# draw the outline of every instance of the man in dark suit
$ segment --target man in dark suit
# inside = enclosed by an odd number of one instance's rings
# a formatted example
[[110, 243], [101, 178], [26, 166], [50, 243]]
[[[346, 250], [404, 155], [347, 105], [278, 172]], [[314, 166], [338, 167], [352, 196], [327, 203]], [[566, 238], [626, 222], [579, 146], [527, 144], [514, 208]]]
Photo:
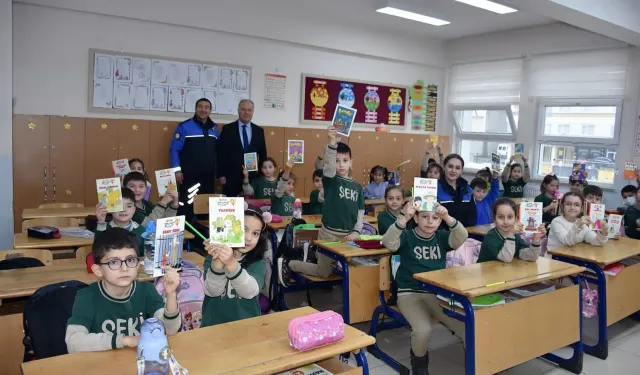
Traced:
[[[242, 168], [244, 164], [244, 154], [256, 152], [258, 157], [258, 164], [267, 157], [267, 153], [264, 132], [263, 128], [255, 124], [251, 123], [254, 109], [254, 103], [248, 99], [243, 99], [238, 106], [238, 120], [223, 127], [218, 144], [218, 175], [220, 183], [224, 186], [223, 191], [226, 196], [236, 196], [240, 194], [242, 190], [242, 181], [243, 179]], [[249, 175], [250, 180], [258, 176], [258, 172], [251, 172]]]

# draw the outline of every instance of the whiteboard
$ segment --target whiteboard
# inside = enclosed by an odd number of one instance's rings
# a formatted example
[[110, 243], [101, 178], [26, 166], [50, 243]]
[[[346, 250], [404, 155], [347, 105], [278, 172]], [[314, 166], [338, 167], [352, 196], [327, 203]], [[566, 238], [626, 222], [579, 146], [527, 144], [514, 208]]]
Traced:
[[250, 66], [213, 62], [94, 49], [89, 49], [88, 112], [135, 115], [151, 115], [172, 116], [184, 118], [184, 113], [194, 114], [196, 100], [203, 97], [209, 98], [212, 102], [212, 113], [217, 118], [236, 120], [235, 111], [240, 100], [251, 97], [251, 86], [252, 70]]

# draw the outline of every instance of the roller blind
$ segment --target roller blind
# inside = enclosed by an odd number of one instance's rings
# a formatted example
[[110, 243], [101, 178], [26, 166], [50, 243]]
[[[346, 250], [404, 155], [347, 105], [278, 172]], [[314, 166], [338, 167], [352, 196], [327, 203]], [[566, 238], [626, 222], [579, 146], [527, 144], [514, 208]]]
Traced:
[[522, 59], [512, 59], [499, 61], [453, 65], [449, 95], [449, 102], [452, 104], [518, 104], [520, 100], [520, 89], [522, 74]]

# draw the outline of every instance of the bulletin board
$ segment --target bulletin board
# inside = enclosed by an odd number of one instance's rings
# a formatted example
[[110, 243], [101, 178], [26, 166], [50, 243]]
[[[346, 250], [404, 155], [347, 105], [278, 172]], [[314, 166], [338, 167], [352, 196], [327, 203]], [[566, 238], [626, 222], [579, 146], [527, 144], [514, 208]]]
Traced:
[[205, 97], [212, 102], [212, 114], [216, 114], [215, 118], [233, 120], [237, 119], [237, 105], [243, 99], [249, 99], [251, 95], [251, 67], [226, 63], [222, 63], [102, 50], [89, 49], [88, 112], [134, 115], [154, 115], [184, 117], [186, 113], [194, 113], [196, 100]]
[[302, 94], [301, 123], [312, 124], [330, 124], [337, 104], [357, 109], [355, 124], [375, 126], [383, 122], [391, 127], [404, 127], [406, 123], [408, 87], [401, 85], [393, 85], [314, 75], [303, 74], [302, 81]]

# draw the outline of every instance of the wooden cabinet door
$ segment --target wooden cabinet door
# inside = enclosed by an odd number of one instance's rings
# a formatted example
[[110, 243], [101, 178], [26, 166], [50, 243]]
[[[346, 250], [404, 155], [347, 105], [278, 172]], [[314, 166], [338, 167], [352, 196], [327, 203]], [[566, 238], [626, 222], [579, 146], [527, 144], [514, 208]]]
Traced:
[[356, 131], [352, 131], [349, 138], [349, 145], [351, 149], [353, 162], [352, 166], [353, 172], [352, 177], [364, 187], [369, 183], [369, 175], [370, 169], [373, 165], [369, 166], [368, 159], [372, 157], [372, 153], [381, 152], [380, 150], [375, 150], [371, 147], [371, 143], [374, 139], [375, 133], [371, 132]]
[[130, 159], [137, 158], [146, 163], [149, 158], [150, 148], [150, 137], [149, 120], [121, 119], [118, 122], [118, 159]]
[[269, 126], [264, 128], [265, 138], [265, 142], [267, 149], [267, 156], [272, 157], [276, 161], [277, 165], [277, 169], [278, 173], [283, 169], [284, 163], [286, 157], [285, 128], [281, 127], [273, 127]]
[[51, 175], [50, 188], [52, 191], [52, 202], [84, 203], [85, 199], [85, 167], [85, 118], [62, 117], [58, 116], [50, 116], [50, 161]]
[[406, 189], [410, 189], [413, 185], [413, 177], [420, 177], [420, 168], [425, 149], [425, 148], [421, 142], [422, 136], [415, 134], [403, 134], [403, 161], [411, 160], [410, 162], [402, 166], [401, 170], [402, 176], [402, 186]]
[[49, 116], [25, 116], [19, 115], [13, 117], [13, 173], [14, 195], [14, 232], [21, 232], [22, 212], [24, 208], [36, 208], [41, 204], [52, 200], [52, 195], [48, 186], [51, 176], [49, 161]]
[[154, 201], [157, 196], [157, 184], [155, 171], [163, 169], [167, 169], [171, 167], [169, 153], [169, 149], [174, 136], [175, 130], [179, 123], [175, 121], [149, 121], [149, 155], [148, 160], [144, 160], [145, 164], [145, 168], [147, 172], [152, 185], [151, 200]]
[[96, 180], [99, 179], [113, 177], [112, 161], [117, 160], [119, 155], [118, 136], [118, 120], [112, 119], [87, 118], [85, 128], [85, 206], [93, 206], [97, 204]]
[[315, 163], [319, 155], [324, 159], [324, 155], [328, 143], [327, 130], [325, 129], [310, 129], [309, 131], [308, 138], [305, 138], [305, 153], [304, 153], [306, 169], [305, 193], [307, 198], [315, 188], [313, 181], [313, 173], [315, 169]]

